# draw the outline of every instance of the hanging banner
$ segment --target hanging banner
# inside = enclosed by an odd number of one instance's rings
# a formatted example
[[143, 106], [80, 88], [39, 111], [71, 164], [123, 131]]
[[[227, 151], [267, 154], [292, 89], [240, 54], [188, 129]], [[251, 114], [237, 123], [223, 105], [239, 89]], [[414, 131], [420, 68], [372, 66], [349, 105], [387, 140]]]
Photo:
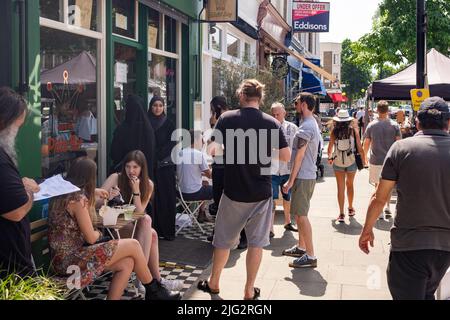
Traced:
[[293, 32], [329, 32], [329, 19], [330, 3], [326, 2], [297, 1], [296, 1], [293, 1], [292, 16], [292, 20]]

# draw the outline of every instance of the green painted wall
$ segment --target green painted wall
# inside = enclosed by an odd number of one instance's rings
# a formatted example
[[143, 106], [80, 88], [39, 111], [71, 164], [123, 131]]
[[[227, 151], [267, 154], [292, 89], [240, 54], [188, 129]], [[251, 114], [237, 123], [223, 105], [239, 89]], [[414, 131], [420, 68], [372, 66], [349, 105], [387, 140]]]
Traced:
[[203, 4], [203, 0], [163, 0], [162, 2], [166, 3], [168, 5], [189, 16], [192, 18], [197, 18]]

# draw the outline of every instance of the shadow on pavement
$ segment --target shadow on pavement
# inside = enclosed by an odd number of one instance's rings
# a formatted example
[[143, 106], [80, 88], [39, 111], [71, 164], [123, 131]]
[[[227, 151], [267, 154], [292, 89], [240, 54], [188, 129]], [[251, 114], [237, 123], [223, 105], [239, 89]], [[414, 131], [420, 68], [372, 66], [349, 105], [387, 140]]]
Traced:
[[348, 235], [360, 235], [361, 232], [363, 227], [354, 217], [350, 217], [349, 219], [350, 223], [349, 224], [345, 223], [340, 223], [335, 219], [331, 220], [331, 224], [332, 226], [337, 232]]
[[313, 297], [321, 297], [325, 295], [328, 283], [317, 270], [309, 268], [301, 269], [295, 267], [292, 271], [292, 279], [286, 278], [283, 280], [290, 281], [296, 285], [299, 289], [301, 295]]
[[382, 231], [390, 231], [391, 228], [393, 224], [393, 218], [391, 217], [388, 219], [381, 219], [377, 220], [376, 225], [375, 223], [375, 228]]
[[226, 266], [225, 264], [225, 268], [230, 268], [234, 267], [242, 254], [246, 254], [247, 249], [234, 249], [230, 251], [230, 254]]

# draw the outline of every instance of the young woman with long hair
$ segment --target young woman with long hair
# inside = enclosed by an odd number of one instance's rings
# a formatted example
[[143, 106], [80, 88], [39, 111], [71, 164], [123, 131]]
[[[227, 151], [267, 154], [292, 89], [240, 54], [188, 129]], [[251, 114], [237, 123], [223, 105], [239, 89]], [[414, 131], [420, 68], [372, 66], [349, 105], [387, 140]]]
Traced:
[[106, 196], [107, 192], [96, 189], [97, 166], [95, 162], [87, 158], [79, 158], [74, 161], [67, 174], [66, 180], [77, 186], [81, 191], [52, 199], [50, 203], [48, 240], [51, 250], [53, 268], [58, 274], [66, 276], [70, 266], [79, 266], [81, 274], [80, 283], [81, 287], [88, 285], [106, 270], [114, 272], [108, 294], [108, 299], [120, 299], [129, 279], [131, 272], [134, 271], [146, 289], [145, 298], [162, 300], [167, 299], [179, 299], [180, 295], [174, 295], [153, 278], [147, 264], [146, 258], [138, 241], [133, 239], [110, 240], [106, 242], [102, 242], [102, 233], [94, 229], [92, 217], [95, 212], [95, 196]]
[[[123, 165], [120, 173], [115, 173], [109, 176], [101, 188], [108, 191], [111, 197], [117, 196], [119, 191], [126, 203], [130, 202], [136, 207], [135, 212], [144, 212], [150, 200], [154, 188], [153, 183], [149, 178], [146, 158], [142, 151], [135, 150], [128, 153], [123, 160]], [[136, 238], [141, 245], [145, 257], [152, 276], [164, 285], [168, 289], [172, 291], [177, 291], [181, 290], [183, 286], [183, 282], [179, 280], [167, 280], [161, 277], [159, 270], [159, 261], [158, 234], [152, 227], [152, 220], [150, 216], [146, 214], [137, 222]], [[131, 235], [132, 230], [131, 224], [121, 230], [122, 237]], [[141, 290], [143, 290], [141, 283], [136, 283]]]
[[345, 205], [345, 193], [347, 190], [348, 208], [348, 216], [352, 218], [355, 214], [355, 210], [353, 206], [354, 192], [354, 180], [357, 169], [354, 153], [356, 148], [361, 156], [364, 157], [358, 129], [353, 123], [354, 123], [347, 110], [341, 109], [333, 119], [328, 150], [328, 163], [333, 166], [337, 183], [338, 194], [337, 192], [340, 213], [336, 220], [341, 223], [345, 222], [344, 203]]

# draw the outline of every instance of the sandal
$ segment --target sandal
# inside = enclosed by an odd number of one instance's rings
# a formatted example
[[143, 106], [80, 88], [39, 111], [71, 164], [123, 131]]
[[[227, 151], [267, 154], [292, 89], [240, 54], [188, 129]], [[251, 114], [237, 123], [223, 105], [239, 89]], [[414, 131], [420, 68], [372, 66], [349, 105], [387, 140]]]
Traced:
[[345, 216], [344, 214], [340, 214], [336, 220], [340, 223], [344, 223], [345, 221]]
[[198, 289], [211, 294], [219, 294], [220, 290], [218, 289], [211, 289], [207, 280], [201, 280], [197, 285], [197, 287]]
[[351, 217], [355, 216], [356, 213], [355, 212], [354, 208], [348, 208], [348, 213], [349, 217]]
[[251, 298], [246, 298], [243, 300], [258, 300], [258, 299], [260, 296], [260, 288], [254, 287], [254, 296]]

